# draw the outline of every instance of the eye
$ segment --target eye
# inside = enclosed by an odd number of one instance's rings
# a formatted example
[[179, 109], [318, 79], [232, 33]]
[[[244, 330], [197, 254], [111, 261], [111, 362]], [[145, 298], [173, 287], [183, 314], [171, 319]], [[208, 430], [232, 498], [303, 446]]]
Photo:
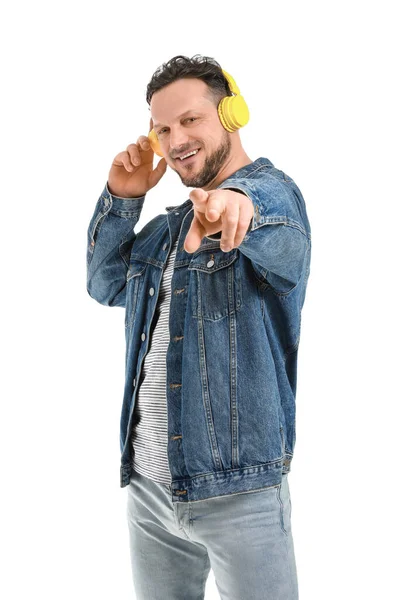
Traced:
[[[195, 121], [198, 119], [194, 117], [190, 117], [192, 118], [187, 118], [186, 121]], [[163, 133], [164, 129], [165, 129], [167, 128], [163, 128], [157, 132], [157, 135], [159, 135]]]

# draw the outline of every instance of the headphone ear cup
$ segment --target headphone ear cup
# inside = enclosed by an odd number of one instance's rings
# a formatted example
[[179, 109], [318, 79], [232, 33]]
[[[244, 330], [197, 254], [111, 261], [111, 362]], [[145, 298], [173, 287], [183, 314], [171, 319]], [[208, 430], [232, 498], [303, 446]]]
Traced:
[[218, 106], [218, 113], [222, 124], [227, 131], [233, 132], [247, 124], [249, 120], [249, 109], [242, 95], [235, 96], [225, 96], [220, 102]]
[[154, 129], [153, 129], [148, 133], [148, 138], [150, 142], [151, 147], [155, 154], [156, 154], [161, 157], [163, 157], [163, 156], [158, 138]]

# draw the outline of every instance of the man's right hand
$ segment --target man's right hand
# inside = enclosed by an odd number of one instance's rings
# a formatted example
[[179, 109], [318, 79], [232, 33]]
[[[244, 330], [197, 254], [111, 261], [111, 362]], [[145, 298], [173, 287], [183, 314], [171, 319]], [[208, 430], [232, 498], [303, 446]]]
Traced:
[[[165, 173], [167, 165], [165, 158], [161, 158], [154, 170], [153, 163], [154, 154], [147, 136], [140, 136], [135, 144], [128, 145], [126, 150], [119, 153], [114, 159], [109, 173], [108, 182], [108, 191], [113, 195], [124, 198], [133, 198], [145, 195], [147, 191], [156, 185]], [[150, 132], [154, 124], [151, 117], [150, 122]]]

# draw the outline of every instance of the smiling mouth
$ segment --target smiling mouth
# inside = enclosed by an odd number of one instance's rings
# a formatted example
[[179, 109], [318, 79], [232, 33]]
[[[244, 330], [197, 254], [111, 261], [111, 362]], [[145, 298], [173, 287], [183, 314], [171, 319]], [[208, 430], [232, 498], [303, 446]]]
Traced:
[[201, 149], [199, 148], [197, 152], [194, 154], [186, 158], [181, 160], [181, 158], [176, 158], [175, 160], [182, 164], [188, 164], [194, 161], [195, 158], [199, 153]]

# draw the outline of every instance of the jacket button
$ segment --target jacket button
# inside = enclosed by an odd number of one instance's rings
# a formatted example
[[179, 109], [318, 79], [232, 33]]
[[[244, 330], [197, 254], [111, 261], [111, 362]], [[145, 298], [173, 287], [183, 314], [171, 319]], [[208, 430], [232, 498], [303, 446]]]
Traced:
[[214, 260], [211, 260], [207, 262], [207, 267], [212, 267], [214, 264]]
[[164, 243], [164, 244], [162, 248], [164, 251], [167, 247], [167, 243]]
[[152, 297], [154, 294], [154, 288], [151, 287], [149, 291], [149, 293]]
[[142, 333], [141, 336], [142, 341], [144, 341], [146, 337], [145, 333]]

